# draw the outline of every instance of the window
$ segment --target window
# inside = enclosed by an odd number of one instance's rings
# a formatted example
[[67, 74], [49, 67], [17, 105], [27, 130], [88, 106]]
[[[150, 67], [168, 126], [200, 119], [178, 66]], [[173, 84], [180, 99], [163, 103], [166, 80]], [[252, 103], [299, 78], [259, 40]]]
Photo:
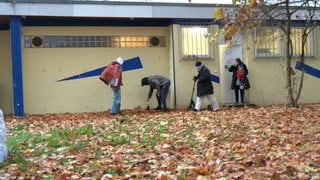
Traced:
[[165, 36], [50, 36], [52, 35], [46, 36], [37, 36], [25, 35], [24, 38], [24, 47], [28, 48], [41, 47], [33, 43], [40, 41], [35, 41], [35, 37], [43, 39], [43, 42], [40, 42], [43, 44], [42, 48], [97, 48], [101, 47], [118, 48], [136, 48], [159, 47], [165, 47]]
[[181, 54], [183, 59], [203, 59], [212, 57], [210, 55], [209, 42], [207, 38], [208, 34], [208, 27], [206, 26], [182, 26], [181, 29], [181, 40], [182, 38], [181, 47]]
[[276, 28], [266, 28], [257, 33], [256, 31], [255, 36], [255, 57], [277, 57], [281, 56], [281, 47], [280, 34], [280, 30]]
[[[301, 55], [302, 49], [302, 42], [303, 28], [293, 28], [291, 32], [292, 34], [292, 40], [293, 52], [293, 56], [297, 56]], [[310, 56], [314, 56], [313, 36], [312, 31], [307, 38], [307, 41], [304, 48], [305, 54], [305, 56], [310, 57]]]

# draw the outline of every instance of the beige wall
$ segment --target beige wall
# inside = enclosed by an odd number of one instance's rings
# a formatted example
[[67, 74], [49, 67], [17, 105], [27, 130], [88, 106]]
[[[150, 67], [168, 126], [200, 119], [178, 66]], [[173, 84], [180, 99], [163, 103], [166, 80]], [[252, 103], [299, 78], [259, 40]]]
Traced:
[[[122, 109], [134, 108], [140, 106], [145, 107], [146, 98], [148, 91], [148, 87], [141, 87], [141, 77], [157, 74], [169, 76], [169, 69], [168, 65], [169, 59], [169, 45], [168, 41], [169, 35], [169, 27], [23, 27], [23, 35], [164, 35], [166, 38], [166, 47], [142, 48], [23, 48], [23, 57], [25, 112], [30, 114], [45, 113], [76, 112], [105, 111], [110, 107], [113, 95], [112, 91], [96, 77], [60, 82], [55, 82], [63, 78], [95, 69], [105, 65], [113, 61], [116, 57], [121, 56], [125, 59], [140, 56], [143, 65], [143, 69], [125, 72], [123, 73], [122, 104]], [[152, 98], [152, 104], [155, 108], [155, 98]]]
[[[178, 25], [174, 25], [174, 51], [176, 78], [176, 90], [177, 108], [185, 108], [189, 105], [192, 91], [193, 81], [192, 79], [194, 75], [197, 75], [198, 73], [195, 67], [195, 60], [185, 60], [181, 59], [180, 50], [180, 44], [181, 42], [179, 34], [180, 26]], [[212, 59], [201, 60], [205, 65], [212, 72], [210, 73], [215, 75], [220, 76], [219, 49], [216, 43], [211, 44]], [[221, 93], [221, 89], [219, 84], [213, 82], [214, 90], [214, 95], [219, 103], [220, 101]], [[202, 104], [202, 108], [204, 108], [210, 103], [205, 99]], [[196, 101], [196, 88], [195, 90], [193, 100]], [[214, 29], [215, 28], [211, 27], [212, 34], [214, 34]]]
[[[121, 56], [126, 59], [140, 55], [144, 68], [123, 73], [124, 85], [122, 89], [122, 109], [130, 109], [140, 106], [144, 108], [149, 87], [141, 87], [140, 78], [151, 75], [160, 74], [169, 77], [172, 81], [168, 101], [169, 107], [174, 107], [174, 71], [176, 80], [176, 96], [177, 108], [185, 108], [189, 105], [193, 83], [192, 78], [197, 72], [194, 66], [195, 60], [182, 60], [180, 56], [180, 45], [181, 41], [179, 33], [180, 25], [173, 25], [169, 27], [23, 27], [23, 35], [162, 35], [166, 37], [166, 47], [150, 48], [22, 48], [25, 113], [29, 114], [50, 113], [104, 111], [110, 107], [113, 92], [96, 77], [60, 82], [55, 82], [66, 77], [96, 69], [109, 63], [117, 57]], [[287, 94], [285, 78], [285, 61], [280, 59], [260, 59], [254, 58], [253, 40], [247, 40], [243, 46], [244, 52], [244, 60], [250, 70], [249, 77], [252, 88], [247, 92], [248, 102], [259, 105], [265, 105], [285, 103]], [[1, 107], [5, 113], [12, 113], [12, 91], [9, 36], [9, 31], [1, 31], [0, 36], [2, 40], [0, 44], [1, 61], [0, 68], [1, 79], [0, 86]], [[306, 74], [303, 91], [300, 103], [320, 102], [318, 91], [320, 87], [319, 79]], [[224, 44], [220, 41], [211, 44], [212, 60], [201, 60], [215, 75], [220, 76], [219, 44]], [[308, 59], [306, 63], [320, 70], [318, 47], [316, 43], [316, 58]], [[214, 95], [220, 104], [222, 91], [220, 84], [213, 83], [215, 91]], [[319, 28], [316, 29], [315, 42], [320, 41]], [[211, 27], [212, 35], [217, 29], [216, 25]], [[152, 107], [157, 106], [154, 96], [152, 102]], [[205, 100], [202, 107], [204, 108], [209, 102]], [[195, 90], [194, 99], [196, 95]]]
[[0, 107], [5, 114], [9, 114], [12, 113], [12, 106], [13, 108], [12, 101], [12, 81], [11, 60], [10, 39], [9, 35], [10, 35], [9, 31], [5, 30], [1, 31], [0, 32], [0, 40], [1, 38], [0, 45], [0, 95]]
[[[252, 40], [248, 40], [246, 44], [245, 53], [245, 57], [249, 70], [249, 77], [251, 85], [251, 89], [249, 90], [250, 96], [250, 102], [256, 104], [260, 105], [264, 105], [279, 104], [286, 103], [287, 98], [286, 79], [286, 60], [283, 58], [254, 58], [254, 48]], [[320, 87], [320, 79], [307, 74], [305, 74], [305, 77], [303, 89], [300, 101], [300, 103], [320, 103], [320, 98], [318, 91]], [[318, 42], [320, 41], [319, 32], [319, 26], [315, 31], [314, 37], [315, 51], [315, 58], [306, 58], [306, 64], [310, 65], [315, 68], [320, 69], [320, 65], [319, 60], [320, 60], [318, 51], [319, 47]], [[294, 69], [294, 70], [296, 73], [294, 78], [297, 79], [300, 77], [301, 72]], [[296, 63], [296, 58], [292, 64], [293, 69]]]

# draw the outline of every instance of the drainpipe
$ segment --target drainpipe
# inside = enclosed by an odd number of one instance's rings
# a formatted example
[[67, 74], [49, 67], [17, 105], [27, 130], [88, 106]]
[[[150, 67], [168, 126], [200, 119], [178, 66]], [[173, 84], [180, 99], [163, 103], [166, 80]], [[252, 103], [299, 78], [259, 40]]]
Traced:
[[21, 38], [21, 17], [19, 16], [10, 16], [10, 33], [11, 51], [11, 55], [12, 69], [12, 73], [13, 95], [13, 113], [14, 117], [22, 118], [24, 115], [24, 111], [23, 90], [23, 78], [22, 63], [22, 59]]
[[175, 43], [174, 38], [174, 24], [171, 25], [171, 29], [172, 45], [172, 60], [173, 76], [173, 86], [174, 90], [173, 88], [174, 92], [173, 91], [174, 95], [173, 93], [174, 102], [174, 106], [175, 110], [177, 108], [176, 93], [176, 76], [175, 61], [175, 45], [174, 41]]

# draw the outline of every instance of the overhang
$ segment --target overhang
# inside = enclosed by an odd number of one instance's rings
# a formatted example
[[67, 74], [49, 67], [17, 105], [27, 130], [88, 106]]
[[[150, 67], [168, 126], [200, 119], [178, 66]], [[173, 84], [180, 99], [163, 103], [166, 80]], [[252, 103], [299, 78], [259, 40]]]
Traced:
[[213, 18], [213, 8], [216, 6], [212, 4], [182, 4], [160, 3], [145, 3], [111, 2], [104, 1], [99, 3], [96, 0], [95, 3], [88, 3], [91, 1], [68, 1], [57, 3], [59, 2], [54, 3], [51, 1], [30, 1], [29, 3], [26, 1], [11, 1], [6, 2], [0, 2], [0, 15], [36, 16], [46, 16], [79, 17], [106, 17], [129, 18], [181, 18], [204, 19]]

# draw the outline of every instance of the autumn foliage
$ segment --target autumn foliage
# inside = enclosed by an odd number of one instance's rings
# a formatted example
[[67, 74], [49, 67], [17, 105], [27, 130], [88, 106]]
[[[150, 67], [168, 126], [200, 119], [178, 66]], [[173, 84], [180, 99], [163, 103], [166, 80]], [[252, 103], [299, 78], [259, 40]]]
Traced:
[[230, 41], [234, 38], [238, 36], [236, 35], [240, 33], [242, 34], [246, 34], [248, 30], [253, 30], [256, 25], [261, 25], [261, 20], [257, 17], [259, 17], [259, 12], [254, 9], [261, 3], [263, 3], [263, 1], [250, 0], [240, 0], [238, 1], [233, 1], [234, 8], [221, 8], [218, 6], [213, 10], [214, 15], [214, 19], [217, 21], [221, 21], [221, 22], [224, 26], [223, 25], [224, 35], [224, 39], [226, 42]]
[[231, 179], [320, 179], [320, 173], [320, 105], [316, 104], [300, 105], [300, 108], [289, 108], [282, 106], [231, 108], [226, 107], [217, 112], [208, 111], [194, 112], [183, 110], [172, 110], [167, 113], [162, 113], [157, 111], [137, 109], [123, 111], [119, 116], [111, 116], [104, 112], [98, 113], [64, 114], [52, 114], [27, 116], [23, 119], [15, 119], [9, 116], [5, 117], [8, 130], [8, 145], [11, 155], [0, 168], [0, 179], [144, 179], [216, 179], [220, 178]]

